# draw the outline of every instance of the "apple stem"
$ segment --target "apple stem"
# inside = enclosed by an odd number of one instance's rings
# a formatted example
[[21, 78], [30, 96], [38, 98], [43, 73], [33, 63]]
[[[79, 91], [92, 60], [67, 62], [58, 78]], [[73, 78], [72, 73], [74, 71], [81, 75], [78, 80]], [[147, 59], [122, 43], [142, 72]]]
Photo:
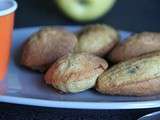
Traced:
[[89, 4], [90, 1], [88, 0], [78, 0], [80, 4], [87, 5], [85, 4]]

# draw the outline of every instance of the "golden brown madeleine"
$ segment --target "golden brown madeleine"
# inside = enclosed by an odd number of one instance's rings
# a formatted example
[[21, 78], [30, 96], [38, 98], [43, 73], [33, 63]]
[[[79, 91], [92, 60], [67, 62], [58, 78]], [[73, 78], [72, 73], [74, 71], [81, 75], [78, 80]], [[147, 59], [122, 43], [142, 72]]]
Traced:
[[129, 59], [135, 57], [152, 52], [160, 50], [160, 33], [148, 32], [142, 32], [144, 33], [139, 33], [134, 35], [130, 37], [129, 36], [125, 43], [118, 44], [114, 49], [113, 47], [113, 49], [109, 55], [110, 62], [111, 61], [115, 63]]
[[80, 53], [76, 54], [70, 54], [63, 57], [57, 60], [51, 67], [47, 72], [45, 76], [45, 80], [47, 84], [50, 84], [55, 88], [62, 91], [68, 93], [66, 92], [74, 93], [83, 91], [93, 87], [95, 84], [97, 78], [108, 66], [107, 62], [103, 59], [93, 55], [85, 53]]
[[24, 65], [29, 68], [38, 70], [43, 71], [45, 71], [48, 67], [50, 65], [54, 62], [60, 57], [61, 57], [70, 52], [72, 52], [74, 47], [77, 42], [77, 39], [75, 35], [61, 28], [53, 27], [45, 27], [38, 31], [38, 32], [33, 34], [24, 45], [22, 53], [21, 62]]
[[106, 25], [102, 25], [96, 24], [98, 25], [90, 25], [83, 28], [82, 29], [77, 35], [78, 39], [78, 43], [75, 48], [75, 52], [77, 53], [82, 52], [86, 52], [94, 54], [99, 56], [103, 56], [109, 52], [113, 47], [118, 42], [119, 38], [118, 32], [113, 28]]
[[160, 52], [155, 52], [157, 53], [154, 53], [146, 55], [132, 59], [129, 60], [116, 65], [111, 68], [100, 75], [97, 81], [96, 86], [97, 91], [98, 91], [105, 94], [120, 95], [131, 95], [138, 96], [151, 95], [160, 94]]

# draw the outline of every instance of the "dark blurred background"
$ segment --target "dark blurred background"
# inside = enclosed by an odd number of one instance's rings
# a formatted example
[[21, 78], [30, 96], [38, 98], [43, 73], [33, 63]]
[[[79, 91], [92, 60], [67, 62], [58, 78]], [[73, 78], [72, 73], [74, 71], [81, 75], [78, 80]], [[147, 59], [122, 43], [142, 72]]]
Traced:
[[[139, 32], [140, 31], [160, 31], [160, 0], [117, 0], [117, 2], [111, 11], [103, 17], [95, 21], [89, 23], [105, 23], [113, 26], [116, 28], [124, 30], [135, 31]], [[17, 0], [19, 7], [16, 16], [16, 27], [20, 27], [46, 25], [80, 25], [89, 24], [87, 23], [80, 23], [73, 21], [62, 14], [53, 3], [54, 0]]]
[[[53, 4], [53, 0], [17, 0], [19, 7], [16, 15], [15, 28], [28, 27], [46, 25], [82, 25], [94, 23], [105, 23], [113, 26], [118, 29], [137, 32], [144, 31], [160, 31], [160, 0], [117, 0], [117, 2], [111, 11], [103, 17], [95, 21], [88, 23], [80, 23], [73, 21], [62, 14], [57, 8], [55, 4]], [[159, 108], [154, 109], [128, 110], [82, 110], [64, 109], [48, 108], [38, 107], [19, 105], [8, 104], [0, 103], [0, 120], [135, 120], [141, 116], [151, 112], [160, 110]]]

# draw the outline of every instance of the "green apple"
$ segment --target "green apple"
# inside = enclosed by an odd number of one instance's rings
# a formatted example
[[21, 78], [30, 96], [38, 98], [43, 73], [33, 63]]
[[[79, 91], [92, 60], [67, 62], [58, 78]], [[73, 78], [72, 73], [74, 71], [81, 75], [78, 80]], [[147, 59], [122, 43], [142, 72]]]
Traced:
[[56, 2], [57, 4], [64, 13], [71, 18], [78, 21], [89, 21], [94, 20], [102, 16], [111, 9], [114, 4], [116, 0], [56, 0]]

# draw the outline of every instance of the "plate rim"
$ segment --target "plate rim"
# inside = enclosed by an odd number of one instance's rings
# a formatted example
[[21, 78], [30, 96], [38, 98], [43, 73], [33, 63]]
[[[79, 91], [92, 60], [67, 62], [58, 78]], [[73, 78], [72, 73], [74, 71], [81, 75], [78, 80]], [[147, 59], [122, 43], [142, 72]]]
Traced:
[[[53, 107], [58, 108], [62, 108], [79, 109], [95, 109], [99, 110], [106, 109], [110, 110], [125, 109], [142, 109], [155, 108], [160, 107], [160, 100], [144, 101], [126, 102], [89, 102], [71, 101], [65, 101], [49, 100], [41, 99], [31, 98], [19, 97], [9, 96], [1, 95], [0, 98], [0, 102], [10, 103], [24, 105], [35, 106], [44, 107], [48, 107], [52, 108]], [[40, 103], [42, 104], [39, 104]]]

